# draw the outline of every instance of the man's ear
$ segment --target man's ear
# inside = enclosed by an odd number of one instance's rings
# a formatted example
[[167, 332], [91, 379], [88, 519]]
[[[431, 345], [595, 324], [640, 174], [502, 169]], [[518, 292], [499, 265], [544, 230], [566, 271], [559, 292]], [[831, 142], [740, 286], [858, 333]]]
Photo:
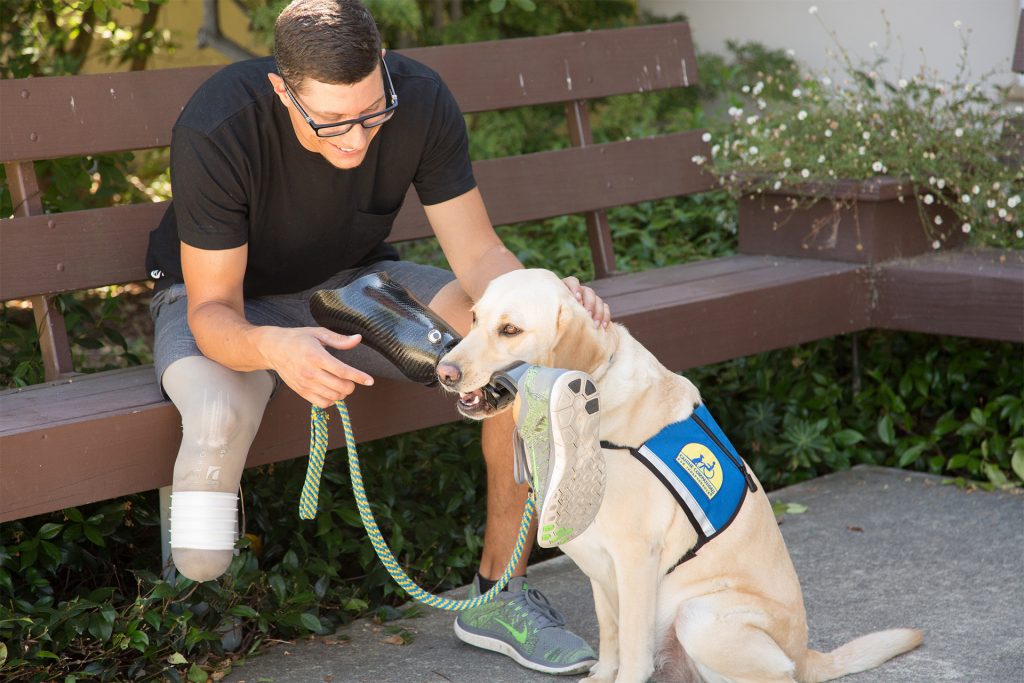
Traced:
[[267, 77], [271, 84], [275, 93], [284, 105], [289, 108], [292, 106], [285, 90], [285, 84], [283, 79], [279, 74], [271, 73], [267, 73]]

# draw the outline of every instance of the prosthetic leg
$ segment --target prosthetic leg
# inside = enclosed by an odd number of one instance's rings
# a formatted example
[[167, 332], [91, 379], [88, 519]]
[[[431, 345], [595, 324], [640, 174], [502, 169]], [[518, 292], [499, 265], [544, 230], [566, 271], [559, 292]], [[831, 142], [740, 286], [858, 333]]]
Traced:
[[231, 370], [203, 356], [194, 356], [177, 360], [164, 371], [163, 387], [181, 414], [183, 434], [173, 473], [170, 519], [171, 550], [176, 568], [183, 575], [196, 581], [213, 580], [223, 573], [231, 562], [238, 533], [238, 487], [249, 449], [274, 386], [274, 379], [268, 371], [240, 372]]

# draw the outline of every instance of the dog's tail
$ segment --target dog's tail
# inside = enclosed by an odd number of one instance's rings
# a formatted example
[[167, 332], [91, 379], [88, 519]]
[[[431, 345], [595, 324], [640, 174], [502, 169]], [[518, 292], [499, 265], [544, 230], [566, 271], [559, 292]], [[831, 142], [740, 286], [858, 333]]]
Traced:
[[893, 629], [876, 632], [856, 638], [828, 653], [824, 653], [808, 649], [802, 662], [798, 662], [797, 679], [803, 683], [819, 683], [850, 674], [871, 669], [896, 656], [916, 648], [923, 640], [923, 632], [915, 629]]

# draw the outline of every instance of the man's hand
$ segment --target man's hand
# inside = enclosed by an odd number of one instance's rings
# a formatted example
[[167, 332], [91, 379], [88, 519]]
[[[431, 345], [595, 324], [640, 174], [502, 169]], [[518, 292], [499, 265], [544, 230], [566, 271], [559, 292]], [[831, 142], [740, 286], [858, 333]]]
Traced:
[[351, 394], [358, 385], [369, 386], [373, 384], [373, 377], [345, 364], [330, 354], [325, 347], [346, 350], [353, 348], [361, 341], [360, 335], [346, 336], [318, 327], [289, 328], [267, 327], [261, 329], [262, 333], [259, 346], [270, 367], [277, 372], [283, 381], [304, 399], [321, 408], [327, 408]]
[[592, 316], [595, 328], [606, 329], [611, 321], [611, 316], [609, 307], [596, 293], [592, 288], [582, 285], [577, 277], [569, 276], [562, 280], [575, 297]]

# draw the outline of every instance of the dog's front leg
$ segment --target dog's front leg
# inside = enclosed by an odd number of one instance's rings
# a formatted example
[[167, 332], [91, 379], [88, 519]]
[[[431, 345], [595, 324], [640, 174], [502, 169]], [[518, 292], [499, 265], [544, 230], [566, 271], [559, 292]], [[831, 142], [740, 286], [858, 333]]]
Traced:
[[634, 547], [623, 548], [616, 559], [615, 568], [618, 597], [619, 671], [614, 683], [646, 683], [654, 670], [657, 591], [659, 582], [658, 563], [658, 553], [646, 545]]
[[615, 586], [609, 586], [612, 592], [611, 596], [600, 582], [592, 579], [591, 583], [599, 629], [599, 660], [592, 668], [589, 676], [579, 683], [612, 683], [619, 667], [619, 651], [618, 598]]

